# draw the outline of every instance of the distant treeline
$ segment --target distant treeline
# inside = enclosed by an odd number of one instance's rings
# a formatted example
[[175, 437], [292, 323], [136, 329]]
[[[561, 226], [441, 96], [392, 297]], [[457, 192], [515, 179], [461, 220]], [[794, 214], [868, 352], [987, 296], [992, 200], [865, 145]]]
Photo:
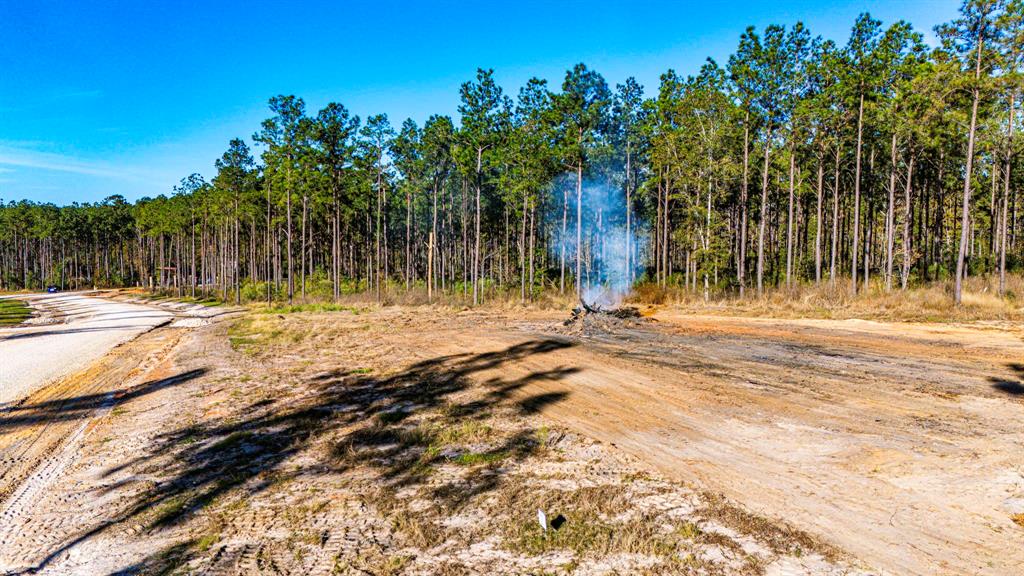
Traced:
[[[420, 126], [407, 119], [396, 131], [383, 113], [362, 121], [334, 102], [313, 115], [295, 95], [270, 98], [270, 116], [253, 136], [258, 159], [242, 139], [231, 140], [210, 183], [193, 173], [169, 194], [128, 203], [117, 195], [98, 203], [60, 207], [21, 201], [0, 206], [0, 285], [3, 289], [139, 285], [191, 294], [215, 293], [226, 299], [290, 299], [312, 292], [324, 298], [355, 290], [385, 291], [416, 287], [437, 296], [460, 294], [476, 303], [497, 293], [529, 299], [544, 288], [566, 291], [602, 284], [612, 266], [638, 270], [637, 279], [699, 291], [761, 292], [768, 287], [810, 282], [844, 282], [853, 292], [877, 280], [888, 290], [942, 278], [961, 278], [968, 274], [1005, 271], [1020, 262], [1022, 231], [1017, 197], [1023, 175], [1017, 161], [1024, 13], [1021, 1], [969, 0], [957, 19], [936, 29], [942, 45], [929, 48], [906, 21], [886, 27], [866, 14], [857, 19], [845, 47], [812, 35], [802, 24], [747, 29], [724, 66], [710, 60], [692, 77], [668, 71], [650, 98], [632, 77], [611, 90], [601, 75], [581, 64], [567, 72], [559, 91], [533, 78], [511, 99], [484, 69], [460, 88], [459, 122], [437, 114]], [[598, 256], [612, 227], [638, 237], [618, 261]], [[587, 197], [612, 190], [617, 210]]]

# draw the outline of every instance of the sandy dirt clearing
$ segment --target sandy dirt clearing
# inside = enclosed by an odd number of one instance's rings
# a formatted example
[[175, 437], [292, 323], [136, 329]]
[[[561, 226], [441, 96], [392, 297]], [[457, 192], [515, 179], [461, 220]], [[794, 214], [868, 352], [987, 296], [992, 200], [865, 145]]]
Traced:
[[[519, 394], [530, 381], [557, 380], [573, 371], [551, 368], [518, 376], [520, 360], [536, 359], [572, 345], [541, 336], [489, 353], [440, 355], [421, 345], [442, 324], [474, 331], [485, 325], [510, 330], [502, 320], [488, 315], [456, 316], [447, 312], [407, 313], [403, 308], [318, 314], [249, 314], [235, 324], [217, 319], [196, 328], [169, 325], [144, 334], [87, 369], [35, 393], [0, 417], [0, 573], [76, 574], [153, 573], [253, 574], [517, 574], [558, 573], [591, 576], [619, 573], [672, 574], [864, 575], [852, 558], [790, 526], [749, 514], [722, 498], [667, 479], [613, 447], [549, 424], [538, 408], [564, 399], [547, 393]], [[544, 536], [537, 526], [536, 509], [565, 514], [569, 523], [556, 535]]]
[[[586, 435], [614, 444], [668, 474], [723, 492], [756, 511], [791, 522], [843, 548], [878, 569], [893, 574], [1018, 574], [1024, 563], [1023, 530], [1011, 520], [1024, 504], [1024, 344], [1018, 327], [997, 325], [937, 326], [818, 320], [795, 321], [691, 316], [665, 311], [651, 324], [585, 338], [568, 338], [576, 345], [508, 367], [509, 375], [563, 366], [577, 371], [556, 382], [531, 382], [521, 393], [561, 395], [565, 400], [545, 406], [542, 413]], [[437, 353], [499, 349], [528, 337], [559, 332], [554, 317], [467, 330], [465, 326], [438, 332], [422, 341], [424, 348]]]
[[[664, 308], [651, 320], [577, 334], [563, 328], [559, 312], [463, 311], [393, 307], [339, 313], [252, 314], [229, 332], [219, 323], [162, 327], [120, 348], [97, 364], [35, 394], [2, 420], [0, 570], [41, 567], [44, 574], [164, 566], [172, 560], [196, 573], [363, 573], [356, 567], [403, 557], [401, 573], [427, 574], [454, 561], [511, 574], [574, 561], [555, 548], [533, 558], [505, 551], [489, 517], [522, 486], [592, 486], [625, 496], [653, 485], [630, 481], [643, 468], [679, 485], [658, 484], [661, 496], [691, 503], [674, 509], [682, 526], [698, 525], [704, 534], [684, 545], [691, 573], [840, 574], [1020, 574], [1024, 529], [1012, 519], [1024, 511], [1024, 344], [1019, 326], [997, 323], [950, 325], [695, 316]], [[493, 447], [504, 460], [466, 469], [454, 463], [464, 449], [484, 459], [488, 444], [440, 449], [432, 475], [409, 475], [423, 465], [423, 445], [395, 443], [434, 426], [478, 429], [484, 413], [495, 430], [514, 423], [508, 438], [533, 437], [548, 425], [569, 430], [577, 439], [520, 459]], [[767, 529], [746, 535], [720, 523], [727, 515], [702, 513], [718, 493], [776, 524], [746, 521]], [[851, 556], [807, 554], [803, 536], [785, 536], [782, 548], [765, 544], [786, 524]], [[409, 548], [409, 528], [438, 530], [431, 543]], [[369, 489], [397, 476], [404, 486], [382, 500]], [[591, 558], [569, 573], [598, 575], [609, 558]], [[475, 495], [454, 508], [429, 498], [462, 493]], [[405, 532], [387, 515], [405, 514]], [[530, 499], [514, 507], [533, 512]]]

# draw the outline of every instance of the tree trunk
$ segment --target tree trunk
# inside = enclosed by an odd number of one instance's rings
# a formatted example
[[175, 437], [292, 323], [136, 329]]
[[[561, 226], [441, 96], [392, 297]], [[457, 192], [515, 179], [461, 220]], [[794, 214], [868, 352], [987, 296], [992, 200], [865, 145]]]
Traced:
[[405, 285], [407, 293], [411, 287], [412, 266], [411, 265], [411, 236], [412, 214], [411, 191], [407, 189], [406, 196], [407, 211], [406, 226], [405, 251]]
[[894, 256], [895, 220], [895, 198], [896, 176], [896, 167], [897, 157], [896, 153], [897, 135], [894, 130], [891, 140], [890, 161], [890, 174], [888, 192], [888, 200], [885, 227], [886, 225], [885, 278], [885, 288], [886, 292], [891, 291], [892, 285]]
[[582, 269], [582, 170], [582, 158], [577, 166], [576, 205], [576, 272], [574, 281], [576, 288], [576, 293], [578, 297], [582, 297], [583, 292]]
[[434, 269], [435, 245], [437, 237], [438, 184], [435, 178], [433, 189], [432, 208], [430, 242], [428, 258], [428, 280], [427, 284], [428, 290], [428, 302], [432, 302], [434, 286]]
[[560, 294], [564, 294], [565, 290], [565, 275], [566, 253], [566, 245], [568, 202], [568, 187], [563, 187], [563, 205], [561, 229], [560, 244]]
[[[794, 222], [795, 169], [795, 143], [791, 143], [790, 149], [788, 201], [787, 242], [786, 265], [786, 285], [787, 289], [792, 289], [793, 258]], [[795, 135], [790, 137], [795, 139]]]
[[300, 257], [301, 275], [301, 297], [304, 302], [306, 298], [306, 288], [307, 280], [306, 276], [307, 262], [307, 237], [308, 215], [308, 195], [304, 193], [302, 198], [301, 247], [302, 252]]
[[521, 292], [521, 303], [525, 304], [526, 298], [526, 277], [527, 273], [526, 266], [526, 256], [527, 200], [527, 195], [524, 191], [523, 199], [521, 229], [519, 242], [520, 252], [520, 270]]
[[832, 227], [830, 262], [830, 283], [834, 288], [836, 279], [838, 257], [840, 225], [839, 224], [839, 193], [840, 171], [841, 146], [837, 143], [836, 147], [833, 188]]
[[740, 200], [740, 226], [737, 269], [738, 273], [739, 292], [741, 298], [745, 295], [746, 273], [746, 247], [748, 216], [749, 156], [749, 110], [745, 112], [744, 127], [743, 170], [743, 179]]
[[767, 133], [765, 142], [764, 161], [762, 180], [761, 201], [761, 210], [758, 235], [757, 287], [759, 296], [763, 294], [764, 258], [764, 239], [767, 220], [768, 202], [768, 196], [769, 162], [771, 135], [771, 128]]
[[631, 147], [627, 138], [626, 147], [626, 179], [625, 210], [626, 218], [625, 241], [625, 278], [631, 289], [635, 278], [634, 277], [631, 252], [633, 248], [631, 244], [631, 204], [632, 182], [631, 155]]
[[912, 250], [910, 230], [913, 212], [911, 202], [912, 177], [915, 160], [915, 156], [912, 152], [907, 164], [907, 170], [904, 194], [904, 201], [905, 205], [903, 229], [903, 263], [901, 271], [901, 290], [907, 290], [912, 259]]
[[1008, 134], [1008, 141], [1004, 172], [1004, 186], [1002, 204], [1001, 229], [999, 233], [999, 296], [1005, 296], [1006, 273], [1007, 229], [1010, 198], [1010, 174], [1013, 146], [1015, 92], [1011, 92], [1009, 111]]
[[479, 304], [479, 289], [480, 243], [480, 230], [481, 232], [480, 219], [481, 214], [480, 205], [481, 194], [480, 185], [480, 177], [482, 166], [482, 148], [478, 148], [475, 185], [475, 232], [473, 262], [473, 305]]
[[860, 95], [857, 128], [857, 135], [856, 156], [854, 210], [853, 220], [852, 224], [853, 228], [853, 243], [851, 253], [852, 262], [851, 267], [851, 292], [855, 295], [857, 292], [857, 275], [859, 251], [860, 205], [860, 192], [863, 124], [864, 94], [862, 90]]
[[955, 287], [955, 304], [960, 305], [962, 301], [962, 281], [964, 276], [966, 255], [969, 235], [971, 181], [977, 120], [977, 114], [980, 97], [980, 91], [981, 57], [984, 42], [979, 29], [975, 73], [975, 84], [973, 88], [972, 108], [968, 139], [963, 197], [962, 197], [960, 242], [957, 259]]
[[815, 242], [815, 283], [820, 285], [822, 274], [822, 252], [821, 248], [822, 236], [822, 224], [823, 211], [822, 213], [824, 164], [823, 160], [824, 152], [822, 148], [818, 156], [817, 182], [816, 197], [816, 219]]

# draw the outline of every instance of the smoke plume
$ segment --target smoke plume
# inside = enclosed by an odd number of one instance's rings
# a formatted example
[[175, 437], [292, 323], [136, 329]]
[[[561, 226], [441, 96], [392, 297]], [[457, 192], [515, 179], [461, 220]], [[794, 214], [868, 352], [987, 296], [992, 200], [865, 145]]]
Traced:
[[[590, 305], [609, 307], [617, 306], [631, 290], [634, 281], [642, 274], [643, 268], [640, 262], [647, 224], [638, 220], [636, 212], [632, 211], [628, 231], [625, 192], [619, 187], [585, 179], [582, 189], [582, 278], [578, 279], [583, 299]], [[551, 243], [556, 261], [564, 248], [566, 257], [567, 277], [574, 273], [577, 250], [575, 173], [561, 179], [568, 202], [568, 222], [563, 236], [560, 222], [555, 228], [555, 241]]]

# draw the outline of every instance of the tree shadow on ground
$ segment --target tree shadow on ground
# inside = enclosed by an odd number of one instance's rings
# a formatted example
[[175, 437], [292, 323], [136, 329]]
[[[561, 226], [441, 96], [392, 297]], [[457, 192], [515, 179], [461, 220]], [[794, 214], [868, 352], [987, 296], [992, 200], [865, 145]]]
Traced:
[[[105, 472], [105, 478], [124, 470], [166, 478], [144, 492], [120, 514], [51, 552], [35, 569], [43, 567], [71, 547], [127, 520], [153, 530], [181, 524], [228, 493], [251, 497], [276, 484], [302, 476], [342, 473], [361, 465], [375, 474], [377, 485], [394, 489], [423, 482], [433, 465], [453, 461], [491, 465], [527, 457], [541, 445], [535, 430], [520, 430], [477, 452], [445, 451], [444, 436], [485, 418], [495, 409], [509, 409], [528, 414], [565, 399], [566, 393], [547, 393], [514, 399], [512, 395], [533, 381], [557, 381], [579, 370], [567, 367], [538, 371], [513, 379], [497, 377], [484, 382], [484, 393], [462, 403], [452, 396], [470, 388], [473, 376], [533, 356], [568, 348], [574, 344], [557, 339], [539, 339], [520, 343], [499, 351], [477, 354], [453, 354], [418, 362], [394, 374], [379, 376], [340, 369], [316, 375], [295, 396], [257, 400], [229, 418], [191, 424], [160, 436], [153, 449]], [[439, 496], [449, 495], [451, 505], [500, 485], [500, 471], [472, 476], [479, 480], [471, 486], [444, 486], [434, 489]], [[284, 465], [289, 459], [308, 448], [319, 448], [315, 461]], [[444, 416], [435, 426], [410, 422], [428, 414]]]
[[1020, 363], [1012, 363], [1008, 366], [1022, 379], [1019, 381], [1011, 380], [1003, 378], [991, 377], [989, 379], [994, 389], [1012, 396], [1024, 396], [1024, 364]]
[[0, 403], [0, 433], [9, 433], [24, 427], [80, 420], [94, 416], [95, 411], [105, 406], [125, 402], [154, 393], [165, 388], [178, 385], [203, 375], [209, 371], [205, 368], [187, 371], [167, 378], [148, 381], [131, 387], [113, 392], [105, 391], [63, 398], [57, 398], [36, 403], [24, 403], [5, 406]]
[[179, 567], [185, 564], [196, 556], [197, 541], [193, 539], [178, 543], [156, 552], [131, 565], [114, 572], [109, 576], [133, 576], [137, 575], [154, 576], [166, 576], [175, 573]]
[[20, 340], [36, 338], [48, 336], [89, 333], [96, 332], [111, 332], [129, 330], [141, 330], [154, 328], [148, 324], [116, 324], [118, 325], [57, 329], [53, 329], [29, 332], [21, 332], [7, 335], [0, 338], [0, 342]]

